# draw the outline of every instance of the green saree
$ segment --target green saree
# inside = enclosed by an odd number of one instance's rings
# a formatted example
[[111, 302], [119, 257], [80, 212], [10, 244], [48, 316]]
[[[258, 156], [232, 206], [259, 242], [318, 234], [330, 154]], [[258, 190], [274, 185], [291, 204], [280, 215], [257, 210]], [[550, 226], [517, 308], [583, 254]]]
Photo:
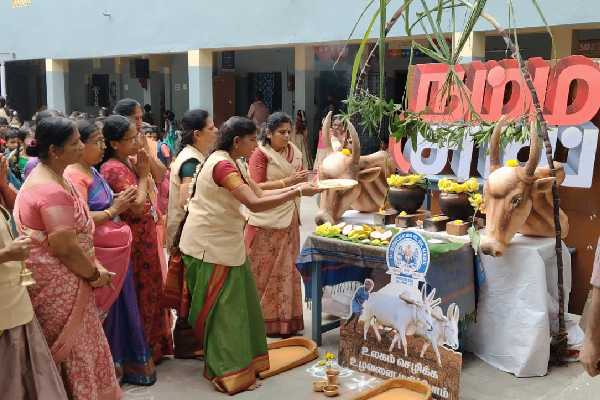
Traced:
[[206, 262], [184, 254], [182, 259], [186, 265], [185, 276], [192, 298], [189, 316], [189, 322], [193, 327], [203, 346], [205, 361], [204, 376], [211, 381], [217, 390], [233, 394], [243, 390], [254, 384], [258, 373], [269, 369], [269, 360], [266, 339], [265, 324], [252, 271], [248, 259], [240, 266], [230, 267]]

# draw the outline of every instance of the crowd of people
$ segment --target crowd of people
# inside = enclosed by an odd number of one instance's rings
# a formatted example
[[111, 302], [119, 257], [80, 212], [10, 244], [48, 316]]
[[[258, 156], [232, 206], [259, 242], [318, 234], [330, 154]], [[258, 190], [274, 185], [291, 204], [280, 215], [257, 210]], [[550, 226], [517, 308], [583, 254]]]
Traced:
[[166, 126], [159, 128], [149, 106], [143, 108], [133, 99], [121, 99], [112, 110], [102, 109], [99, 118], [77, 112], [68, 117], [56, 110], [41, 110], [29, 124], [6, 112], [0, 119], [0, 223], [0, 384], [7, 398], [121, 399], [121, 384], [152, 385], [157, 381], [156, 365], [170, 355], [179, 358], [204, 359], [205, 375], [219, 391], [231, 394], [260, 387], [257, 374], [269, 368], [266, 336], [288, 337], [304, 329], [300, 275], [294, 264], [300, 249], [299, 217], [300, 198], [321, 192], [310, 180], [303, 153], [292, 141], [292, 119], [283, 112], [272, 113], [257, 129], [256, 118], [232, 117], [217, 129], [207, 110], [188, 110], [177, 123], [173, 113], [165, 113]]

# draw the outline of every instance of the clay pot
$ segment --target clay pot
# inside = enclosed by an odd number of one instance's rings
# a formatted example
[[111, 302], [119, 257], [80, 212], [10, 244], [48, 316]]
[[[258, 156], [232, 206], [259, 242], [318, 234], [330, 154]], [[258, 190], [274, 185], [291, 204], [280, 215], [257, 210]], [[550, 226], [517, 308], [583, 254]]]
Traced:
[[443, 213], [451, 219], [454, 220], [458, 219], [467, 221], [474, 214], [474, 210], [469, 201], [469, 195], [465, 193], [451, 193], [441, 192], [439, 198], [439, 205]]
[[393, 208], [400, 212], [404, 211], [408, 214], [414, 214], [423, 204], [425, 197], [425, 192], [422, 188], [414, 187], [409, 188], [407, 187], [398, 187], [400, 188], [390, 187], [389, 194], [389, 201]]

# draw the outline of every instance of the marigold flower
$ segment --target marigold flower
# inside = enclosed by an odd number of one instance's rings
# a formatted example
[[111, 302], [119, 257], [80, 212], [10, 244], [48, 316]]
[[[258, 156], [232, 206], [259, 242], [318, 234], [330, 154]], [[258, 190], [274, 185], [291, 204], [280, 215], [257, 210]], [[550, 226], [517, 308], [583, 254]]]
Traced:
[[519, 164], [518, 160], [509, 160], [506, 162], [506, 166], [509, 167], [517, 167]]
[[344, 154], [345, 156], [349, 156], [351, 155], [351, 151], [348, 149], [343, 149], [341, 150], [342, 154]]

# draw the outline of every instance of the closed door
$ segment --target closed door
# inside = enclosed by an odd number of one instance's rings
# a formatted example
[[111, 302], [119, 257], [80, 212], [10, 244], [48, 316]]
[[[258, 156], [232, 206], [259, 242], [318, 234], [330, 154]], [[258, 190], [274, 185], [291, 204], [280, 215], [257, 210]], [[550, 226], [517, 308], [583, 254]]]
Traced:
[[213, 76], [213, 118], [216, 126], [220, 127], [221, 124], [231, 117], [235, 115], [235, 75], [228, 75], [226, 76]]

